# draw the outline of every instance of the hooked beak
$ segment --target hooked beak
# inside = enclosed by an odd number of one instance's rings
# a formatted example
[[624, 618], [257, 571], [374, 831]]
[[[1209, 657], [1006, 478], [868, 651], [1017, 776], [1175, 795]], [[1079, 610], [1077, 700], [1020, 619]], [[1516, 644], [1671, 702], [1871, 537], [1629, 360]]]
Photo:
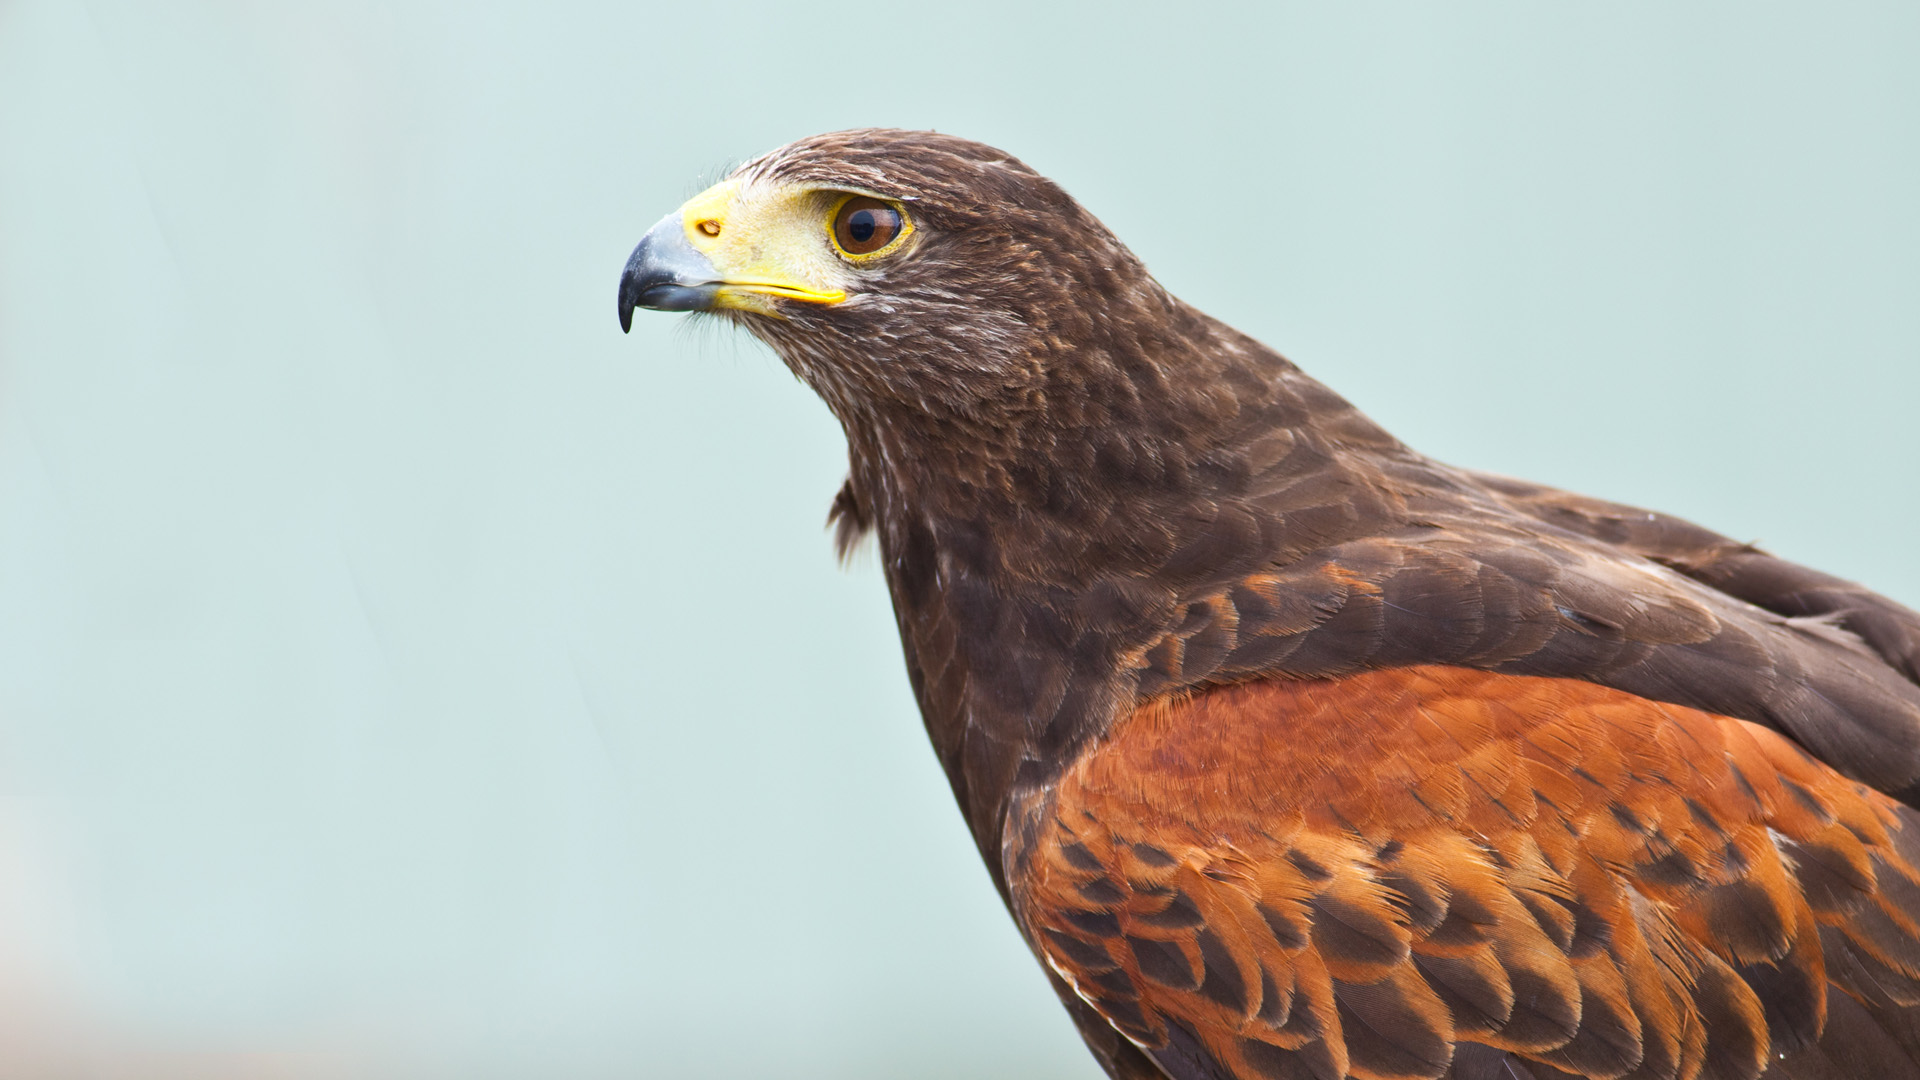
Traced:
[[621, 278], [619, 293], [619, 313], [623, 332], [630, 332], [633, 310], [638, 307], [670, 311], [706, 310], [714, 306], [722, 281], [708, 257], [695, 249], [688, 241], [681, 212], [675, 210], [649, 229], [631, 254]]

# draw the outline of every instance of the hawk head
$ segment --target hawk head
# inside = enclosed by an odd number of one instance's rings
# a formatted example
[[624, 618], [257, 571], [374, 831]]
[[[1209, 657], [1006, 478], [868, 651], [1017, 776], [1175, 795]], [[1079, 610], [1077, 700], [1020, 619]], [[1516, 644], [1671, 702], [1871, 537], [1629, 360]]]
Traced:
[[1011, 156], [983, 144], [939, 133], [864, 129], [804, 138], [749, 163], [660, 220], [634, 249], [619, 286], [619, 313], [628, 329], [634, 307], [713, 313], [747, 327], [827, 399], [842, 419], [894, 406], [971, 415], [1032, 397], [1070, 356], [1100, 353], [1116, 336], [1136, 350], [1142, 329], [1162, 326], [1175, 305], [1130, 251], [1059, 187]]

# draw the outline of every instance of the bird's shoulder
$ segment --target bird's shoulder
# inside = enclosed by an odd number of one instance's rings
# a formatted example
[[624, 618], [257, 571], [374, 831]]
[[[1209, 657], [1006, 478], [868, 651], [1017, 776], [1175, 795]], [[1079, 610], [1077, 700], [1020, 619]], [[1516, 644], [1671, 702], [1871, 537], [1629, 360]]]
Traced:
[[[1320, 678], [1424, 664], [1445, 664], [1513, 674], [1583, 679], [1636, 695], [1751, 721], [1785, 732], [1841, 771], [1910, 801], [1920, 787], [1920, 614], [1858, 585], [1815, 571], [1676, 518], [1515, 481], [1456, 470], [1414, 456], [1369, 453], [1329, 458], [1311, 479], [1222, 499], [1154, 580], [1170, 582], [1172, 619], [1120, 661], [1137, 674], [1138, 698], [1263, 677]], [[1197, 583], [1182, 579], [1184, 552], [1217, 570]]]

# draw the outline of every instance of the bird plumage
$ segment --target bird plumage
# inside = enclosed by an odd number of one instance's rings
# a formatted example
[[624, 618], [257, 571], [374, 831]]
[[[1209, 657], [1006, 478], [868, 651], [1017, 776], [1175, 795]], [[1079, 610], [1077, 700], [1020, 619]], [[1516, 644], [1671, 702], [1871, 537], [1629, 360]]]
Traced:
[[[1907, 1025], [1920, 1018], [1920, 932], [1909, 913], [1920, 898], [1920, 814], [1824, 766], [1772, 730], [1587, 683], [1422, 664], [1335, 679], [1262, 680], [1149, 702], [1078, 759], [1056, 785], [1038, 827], [1016, 841], [1015, 907], [1049, 966], [1173, 1076], [1426, 1078], [1475, 1075], [1477, 1055], [1510, 1054], [1513, 1076], [1753, 1077], [1779, 1059], [1778, 1075], [1857, 1075], [1850, 1062], [1909, 1060], [1897, 1040], [1822, 1042], [1828, 1012], [1883, 994], [1882, 1013]], [[1454, 1061], [1461, 1042], [1485, 1048]]]
[[[749, 164], [643, 242], [622, 282], [622, 318], [654, 288], [705, 289], [716, 311], [764, 339], [834, 410], [850, 442], [850, 478], [832, 508], [842, 546], [870, 529], [880, 547], [914, 689], [930, 734], [993, 878], [1103, 1066], [1115, 1077], [1737, 1077], [1920, 1076], [1920, 849], [1912, 807], [1920, 790], [1920, 616], [1880, 596], [1673, 518], [1442, 465], [1407, 448], [1278, 354], [1168, 295], [1119, 241], [1056, 186], [999, 151], [950, 136], [865, 129], [805, 139]], [[886, 200], [913, 221], [911, 236], [871, 259], [837, 258], [819, 218], [848, 193]], [[667, 280], [648, 244], [711, 261], [712, 281]]]

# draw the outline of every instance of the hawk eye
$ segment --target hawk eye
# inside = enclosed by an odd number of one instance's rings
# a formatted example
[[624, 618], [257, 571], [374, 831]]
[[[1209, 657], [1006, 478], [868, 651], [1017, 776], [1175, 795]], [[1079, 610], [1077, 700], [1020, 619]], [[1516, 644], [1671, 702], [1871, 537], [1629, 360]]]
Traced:
[[907, 219], [898, 208], [882, 200], [865, 196], [853, 196], [840, 203], [835, 211], [832, 223], [832, 232], [835, 243], [843, 254], [856, 257], [872, 255], [890, 247], [908, 231]]

